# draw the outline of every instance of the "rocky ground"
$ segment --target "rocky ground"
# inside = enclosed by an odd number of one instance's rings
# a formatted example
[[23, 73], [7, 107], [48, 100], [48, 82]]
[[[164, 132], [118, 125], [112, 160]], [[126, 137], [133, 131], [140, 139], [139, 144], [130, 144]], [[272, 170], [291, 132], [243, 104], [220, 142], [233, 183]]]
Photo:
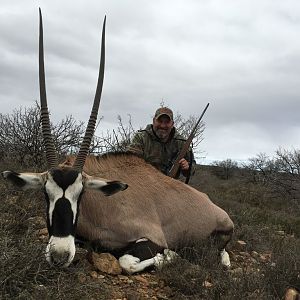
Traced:
[[[123, 274], [118, 262], [113, 256], [107, 253], [100, 253], [90, 252], [82, 248], [77, 248], [77, 252], [73, 263], [78, 266], [78, 270], [77, 279], [79, 284], [97, 283], [101, 286], [110, 291], [107, 299], [118, 300], [169, 299], [181, 299], [182, 295], [178, 294], [176, 290], [172, 288], [162, 279], [157, 270], [146, 271], [139, 274], [131, 275]], [[254, 251], [250, 252], [246, 251], [247, 245], [246, 241], [238, 240], [232, 246], [229, 252], [232, 264], [230, 269], [228, 269], [228, 273], [234, 280], [238, 280], [243, 276], [255, 273], [258, 274], [261, 272], [263, 265], [267, 264], [271, 266], [276, 264], [272, 260], [272, 255], [271, 251], [266, 251], [262, 253]], [[36, 238], [46, 244], [48, 239], [48, 235], [46, 226], [36, 230]], [[299, 293], [291, 289], [286, 292], [286, 299], [291, 300], [299, 299]], [[202, 282], [203, 289], [211, 289], [215, 283], [212, 278]], [[36, 217], [31, 221], [41, 226], [45, 223], [42, 217]], [[274, 233], [279, 236], [286, 236], [285, 232], [280, 231]], [[259, 296], [259, 290], [257, 290], [257, 296]], [[89, 299], [98, 299], [92, 297]], [[254, 293], [253, 298], [256, 298]]]

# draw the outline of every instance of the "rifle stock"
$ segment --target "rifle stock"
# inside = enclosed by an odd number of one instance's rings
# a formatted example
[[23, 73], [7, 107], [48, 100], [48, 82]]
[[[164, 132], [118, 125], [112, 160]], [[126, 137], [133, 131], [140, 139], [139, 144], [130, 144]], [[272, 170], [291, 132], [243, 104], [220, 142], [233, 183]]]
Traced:
[[208, 103], [202, 113], [196, 124], [192, 130], [189, 136], [179, 153], [168, 174], [169, 177], [175, 178], [176, 175], [179, 169], [179, 161], [183, 158], [187, 152], [191, 144], [196, 132], [197, 128], [199, 124], [209, 105], [209, 103]]

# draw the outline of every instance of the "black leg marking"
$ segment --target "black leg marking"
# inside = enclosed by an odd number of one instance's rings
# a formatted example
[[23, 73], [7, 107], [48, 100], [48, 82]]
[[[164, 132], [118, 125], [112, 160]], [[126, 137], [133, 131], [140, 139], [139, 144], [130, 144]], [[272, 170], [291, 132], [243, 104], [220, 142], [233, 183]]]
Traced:
[[130, 248], [126, 253], [138, 258], [142, 261], [147, 259], [152, 258], [158, 253], [164, 254], [163, 253], [164, 248], [156, 244], [151, 241], [147, 240], [148, 241], [143, 241], [136, 243], [132, 244]]

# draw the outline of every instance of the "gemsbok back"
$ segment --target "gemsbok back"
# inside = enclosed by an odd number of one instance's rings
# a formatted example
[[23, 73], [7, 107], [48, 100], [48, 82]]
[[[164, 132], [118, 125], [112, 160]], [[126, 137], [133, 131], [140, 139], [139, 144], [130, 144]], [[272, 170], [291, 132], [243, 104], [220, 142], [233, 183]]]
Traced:
[[[39, 72], [42, 130], [49, 170], [42, 173], [18, 173], [11, 171], [3, 171], [3, 176], [15, 185], [24, 189], [32, 188], [44, 190], [47, 207], [47, 224], [49, 235], [49, 240], [46, 249], [46, 258], [49, 263], [65, 267], [71, 264], [75, 254], [75, 236], [96, 244], [98, 248], [112, 253], [118, 257], [121, 266], [125, 272], [132, 273], [139, 272], [150, 266], [161, 266], [165, 260], [169, 260], [176, 256], [174, 250], [191, 245], [212, 235], [218, 238], [218, 247], [221, 257], [221, 263], [226, 266], [230, 266], [230, 259], [225, 247], [230, 240], [233, 230], [233, 223], [227, 213], [211, 201], [208, 196], [185, 184], [161, 173], [142, 159], [131, 153], [122, 153], [108, 154], [97, 157], [88, 154], [89, 147], [94, 133], [103, 85], [105, 53], [105, 18], [103, 23], [99, 77], [93, 107], [82, 144], [77, 157], [68, 157], [64, 163], [59, 165], [57, 156], [50, 130], [50, 124], [46, 96], [44, 66], [43, 35], [42, 17], [40, 13], [39, 62]], [[117, 178], [121, 181], [111, 181], [102, 178]], [[116, 192], [128, 189], [121, 193]]]

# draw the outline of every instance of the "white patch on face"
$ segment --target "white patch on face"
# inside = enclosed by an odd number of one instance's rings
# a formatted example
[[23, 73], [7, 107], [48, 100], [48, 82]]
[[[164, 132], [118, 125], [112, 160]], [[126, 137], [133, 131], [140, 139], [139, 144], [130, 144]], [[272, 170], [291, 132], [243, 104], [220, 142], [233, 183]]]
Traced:
[[54, 208], [57, 200], [63, 197], [63, 189], [57, 185], [57, 184], [53, 179], [51, 175], [49, 173], [48, 179], [45, 186], [46, 191], [49, 198], [49, 217], [50, 227], [52, 224], [52, 217]]
[[47, 260], [49, 264], [55, 264], [60, 265], [63, 267], [68, 267], [72, 261], [75, 255], [76, 249], [75, 250], [75, 245], [74, 236], [70, 235], [66, 237], [57, 237], [51, 236], [50, 238], [47, 246], [45, 255]]
[[82, 179], [82, 175], [80, 174], [79, 173], [77, 177], [73, 184], [71, 184], [65, 191], [65, 195], [63, 189], [55, 182], [50, 174], [49, 174], [47, 182], [45, 186], [49, 199], [49, 221], [51, 226], [52, 224], [52, 219], [53, 211], [55, 207], [55, 205], [58, 199], [62, 198], [64, 196], [70, 202], [72, 211], [73, 211], [73, 224], [74, 224], [77, 213], [77, 202], [79, 198], [79, 196], [83, 188]]
[[75, 182], [68, 187], [65, 192], [65, 198], [69, 200], [71, 205], [71, 208], [73, 212], [73, 224], [74, 224], [77, 213], [77, 205], [79, 198], [80, 195], [82, 191], [83, 187], [82, 179], [82, 175], [79, 173], [77, 178], [76, 178]]

